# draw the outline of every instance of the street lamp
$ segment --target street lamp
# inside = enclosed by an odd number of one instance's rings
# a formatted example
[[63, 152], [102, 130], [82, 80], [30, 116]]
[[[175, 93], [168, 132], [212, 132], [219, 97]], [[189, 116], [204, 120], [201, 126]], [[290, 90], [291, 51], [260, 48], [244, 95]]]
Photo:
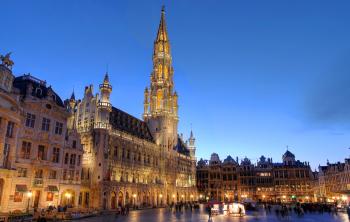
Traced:
[[32, 197], [32, 191], [28, 191], [27, 194], [28, 199], [27, 208], [27, 214], [29, 211], [30, 198]]

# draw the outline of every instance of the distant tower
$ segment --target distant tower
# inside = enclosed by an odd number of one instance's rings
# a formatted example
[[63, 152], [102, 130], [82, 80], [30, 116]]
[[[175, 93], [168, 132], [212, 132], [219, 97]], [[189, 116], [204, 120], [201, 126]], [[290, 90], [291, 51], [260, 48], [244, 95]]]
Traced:
[[151, 74], [151, 82], [150, 89], [146, 88], [144, 94], [144, 111], [143, 118], [148, 124], [151, 132], [157, 144], [162, 146], [163, 148], [172, 149], [177, 143], [178, 138], [177, 134], [178, 118], [178, 98], [177, 94], [174, 90], [173, 74], [174, 72], [172, 65], [172, 61], [170, 45], [165, 20], [165, 11], [163, 6], [161, 13], [161, 17], [157, 35], [154, 42], [153, 63], [153, 70]]
[[112, 91], [112, 86], [110, 85], [108, 73], [106, 73], [102, 84], [99, 85], [100, 91], [100, 98], [98, 104], [98, 110], [99, 114], [98, 116], [98, 120], [95, 127], [100, 128], [108, 128], [109, 126], [109, 120], [110, 112], [112, 111], [112, 107], [110, 101], [110, 95]]
[[67, 109], [70, 115], [68, 119], [68, 121], [67, 125], [68, 129], [72, 129], [75, 128], [75, 112], [76, 102], [75, 98], [74, 89], [73, 91], [69, 100], [68, 99]]
[[193, 134], [193, 132], [191, 129], [190, 137], [188, 141], [188, 148], [190, 152], [190, 156], [193, 158], [195, 158], [196, 147], [195, 144], [195, 138]]

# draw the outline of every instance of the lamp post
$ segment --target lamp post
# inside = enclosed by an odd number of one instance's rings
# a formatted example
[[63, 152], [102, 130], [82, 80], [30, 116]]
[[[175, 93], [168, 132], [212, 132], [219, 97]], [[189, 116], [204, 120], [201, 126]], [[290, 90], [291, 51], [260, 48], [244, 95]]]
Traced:
[[27, 204], [27, 210], [26, 210], [28, 214], [29, 212], [29, 210], [30, 200], [32, 196], [32, 191], [28, 191], [27, 194], [28, 203]]

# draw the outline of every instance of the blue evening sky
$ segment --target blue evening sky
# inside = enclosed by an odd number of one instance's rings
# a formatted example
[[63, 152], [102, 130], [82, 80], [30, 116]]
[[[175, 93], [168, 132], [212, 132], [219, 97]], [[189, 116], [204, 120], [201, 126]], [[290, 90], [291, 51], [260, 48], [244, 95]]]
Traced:
[[14, 72], [17, 76], [28, 72], [37, 77], [46, 80], [63, 99], [69, 97], [74, 87], [77, 98], [82, 98], [84, 86], [92, 83], [96, 86], [101, 82], [107, 66], [113, 87], [112, 104], [141, 119], [143, 108], [143, 90], [149, 83], [149, 78], [152, 67], [152, 47], [159, 22], [161, 5], [165, 3], [168, 29], [171, 41], [176, 89], [179, 95], [180, 115], [179, 131], [188, 136], [192, 125], [197, 141], [197, 157], [209, 158], [212, 152], [217, 152], [222, 159], [228, 154], [242, 158], [246, 156], [254, 161], [263, 154], [279, 162], [287, 146], [301, 161], [310, 161], [313, 168], [327, 161], [340, 161], [349, 156], [350, 136], [350, 1], [296, 0], [231, 0], [223, 1], [205, 0], [148, 1], [59, 0], [28, 1], [18, 0], [0, 0], [1, 15], [0, 53], [13, 52]]

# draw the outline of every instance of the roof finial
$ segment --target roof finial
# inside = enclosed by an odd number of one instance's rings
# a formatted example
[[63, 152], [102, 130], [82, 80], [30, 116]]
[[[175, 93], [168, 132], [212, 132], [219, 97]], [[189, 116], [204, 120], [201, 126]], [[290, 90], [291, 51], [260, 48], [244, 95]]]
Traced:
[[164, 13], [165, 13], [165, 5], [163, 3], [161, 12]]
[[74, 100], [75, 100], [75, 96], [74, 87], [73, 88], [73, 92], [72, 90], [71, 98], [69, 99]]

